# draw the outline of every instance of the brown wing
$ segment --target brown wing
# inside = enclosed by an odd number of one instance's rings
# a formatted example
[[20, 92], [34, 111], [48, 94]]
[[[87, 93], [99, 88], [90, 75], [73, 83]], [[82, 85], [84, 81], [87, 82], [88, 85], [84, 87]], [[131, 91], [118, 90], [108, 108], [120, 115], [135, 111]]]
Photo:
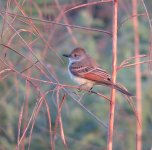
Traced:
[[89, 68], [87, 72], [82, 75], [84, 78], [94, 81], [100, 84], [104, 83], [111, 84], [111, 76], [104, 70], [100, 68], [91, 68], [93, 69]]
[[90, 80], [96, 82], [100, 84], [106, 84], [108, 85], [112, 83], [111, 80], [111, 76], [104, 70], [100, 68], [87, 67], [82, 65], [81, 63], [81, 65], [77, 64], [74, 64], [70, 66], [71, 73], [76, 76]]

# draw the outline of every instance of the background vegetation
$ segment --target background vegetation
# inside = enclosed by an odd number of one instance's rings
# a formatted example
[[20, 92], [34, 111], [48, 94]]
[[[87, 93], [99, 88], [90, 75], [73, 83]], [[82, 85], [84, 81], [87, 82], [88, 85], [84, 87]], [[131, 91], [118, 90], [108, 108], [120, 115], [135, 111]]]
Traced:
[[[74, 48], [79, 46], [85, 48], [90, 55], [99, 62], [102, 67], [112, 73], [112, 44], [113, 6], [112, 2], [101, 3], [87, 0], [19, 0], [0, 0], [0, 79], [0, 150], [11, 150], [16, 148], [20, 149], [43, 150], [51, 149], [55, 144], [55, 149], [60, 150], [67, 148], [71, 150], [103, 150], [107, 148], [107, 130], [102, 123], [108, 125], [109, 113], [109, 102], [102, 97], [95, 94], [89, 94], [85, 91], [78, 92], [76, 84], [70, 80], [67, 70], [67, 65], [68, 61], [62, 57], [62, 53], [68, 53]], [[136, 146], [136, 118], [130, 106], [124, 97], [117, 91], [116, 98], [115, 123], [113, 147], [114, 150], [134, 150]], [[118, 34], [118, 67], [125, 60], [134, 56], [134, 32], [132, 19], [136, 16], [132, 16], [132, 3], [130, 0], [124, 1], [120, 0], [118, 8], [118, 23], [119, 27]], [[143, 150], [149, 150], [152, 145], [152, 92], [151, 63], [145, 63], [141, 65], [142, 91], [142, 115], [143, 133], [142, 138], [143, 146]], [[140, 53], [142, 56], [149, 55], [150, 51], [151, 30], [148, 22], [152, 20], [151, 13], [152, 4], [151, 0], [145, 0], [146, 9], [150, 15], [150, 20], [147, 19], [146, 13], [142, 1], [139, 1], [138, 6], [139, 33], [140, 43]], [[120, 69], [117, 75], [117, 81], [123, 84], [132, 93], [136, 94], [135, 73], [135, 66]], [[110, 96], [110, 89], [103, 87], [95, 87], [94, 91]], [[147, 61], [150, 57], [142, 57], [140, 61]], [[75, 25], [69, 28], [66, 24]], [[100, 30], [109, 32], [105, 33]], [[86, 27], [82, 29], [79, 27]]]

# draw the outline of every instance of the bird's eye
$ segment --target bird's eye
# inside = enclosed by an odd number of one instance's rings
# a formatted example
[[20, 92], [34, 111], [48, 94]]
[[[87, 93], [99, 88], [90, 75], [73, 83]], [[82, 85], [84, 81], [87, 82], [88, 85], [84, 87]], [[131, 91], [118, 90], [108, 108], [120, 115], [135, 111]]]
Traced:
[[77, 54], [74, 54], [74, 57], [77, 57]]

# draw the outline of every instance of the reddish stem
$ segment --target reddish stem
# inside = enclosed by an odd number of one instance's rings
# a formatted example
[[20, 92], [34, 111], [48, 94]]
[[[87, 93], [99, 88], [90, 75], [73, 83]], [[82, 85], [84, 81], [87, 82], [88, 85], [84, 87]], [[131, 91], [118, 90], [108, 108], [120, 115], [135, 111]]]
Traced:
[[[117, 66], [117, 39], [118, 23], [118, 0], [114, 0], [113, 7], [114, 7], [113, 14], [113, 45], [112, 43], [113, 48], [112, 55], [113, 55], [113, 59], [112, 63], [113, 67], [112, 78], [114, 84], [116, 82]], [[113, 143], [113, 139], [114, 125], [114, 120], [115, 104], [115, 96], [116, 92], [114, 88], [112, 88], [111, 95], [110, 110], [109, 126], [108, 139], [108, 150], [112, 150]]]
[[[137, 120], [136, 125], [136, 150], [142, 150], [142, 143], [141, 139], [142, 135], [142, 121], [141, 123], [142, 117], [141, 118], [142, 114], [142, 107], [141, 96], [142, 98], [141, 91], [141, 74], [140, 65], [139, 61], [140, 63], [140, 59], [141, 58], [137, 57], [135, 59], [136, 66], [135, 64], [135, 68], [136, 84], [136, 97], [137, 103], [136, 101], [137, 107], [137, 113], [140, 124], [140, 126]], [[134, 36], [134, 42], [135, 56], [138, 56], [140, 54], [139, 49], [139, 40], [138, 23], [138, 19], [139, 18], [135, 17], [133, 19]], [[137, 0], [132, 0], [133, 14], [133, 15], [137, 14]]]

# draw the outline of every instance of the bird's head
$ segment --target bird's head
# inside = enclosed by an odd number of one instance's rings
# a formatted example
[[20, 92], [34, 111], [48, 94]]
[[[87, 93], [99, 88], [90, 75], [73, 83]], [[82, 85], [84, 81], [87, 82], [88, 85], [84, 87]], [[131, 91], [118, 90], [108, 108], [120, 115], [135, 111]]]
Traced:
[[71, 62], [78, 61], [84, 58], [85, 58], [86, 54], [85, 50], [82, 48], [76, 48], [69, 54], [63, 54], [63, 56], [69, 58], [69, 59]]

